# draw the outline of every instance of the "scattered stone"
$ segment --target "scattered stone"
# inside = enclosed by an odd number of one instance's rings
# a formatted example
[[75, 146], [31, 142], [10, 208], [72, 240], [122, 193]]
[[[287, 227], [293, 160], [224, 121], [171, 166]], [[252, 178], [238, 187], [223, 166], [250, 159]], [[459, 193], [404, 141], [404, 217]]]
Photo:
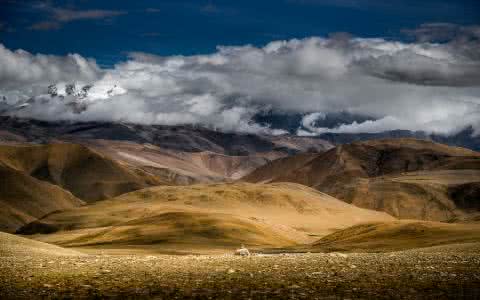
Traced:
[[[154, 260], [146, 260], [144, 256], [99, 256], [95, 255], [79, 258], [62, 258], [49, 265], [50, 258], [19, 259], [15, 258], [0, 258], [0, 294], [2, 299], [69, 298], [129, 298], [155, 295], [159, 299], [190, 299], [194, 298], [209, 299], [283, 299], [289, 296], [293, 299], [356, 298], [373, 299], [391, 299], [434, 298], [443, 299], [480, 294], [480, 251], [471, 253], [454, 252], [457, 257], [450, 254], [436, 253], [421, 253], [409, 250], [395, 253], [396, 258], [391, 260], [390, 253], [362, 253], [348, 254], [348, 259], [344, 260], [345, 253], [276, 255], [252, 256], [248, 259], [239, 259], [230, 255], [194, 255], [182, 256], [160, 255]], [[438, 286], [434, 289], [424, 288], [430, 286]], [[467, 295], [464, 287], [470, 287]], [[43, 268], [37, 268], [42, 263]]]

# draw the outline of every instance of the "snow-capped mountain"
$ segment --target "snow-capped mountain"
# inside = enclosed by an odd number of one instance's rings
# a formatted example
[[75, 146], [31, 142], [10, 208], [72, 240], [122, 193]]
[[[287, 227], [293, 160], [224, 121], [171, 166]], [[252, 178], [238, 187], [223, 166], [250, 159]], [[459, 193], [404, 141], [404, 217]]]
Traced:
[[45, 92], [31, 97], [23, 97], [19, 96], [10, 98], [5, 95], [0, 95], [0, 114], [14, 114], [16, 112], [28, 109], [35, 109], [35, 106], [39, 106], [43, 107], [47, 104], [55, 102], [63, 104], [64, 108], [74, 114], [79, 114], [87, 110], [89, 105], [97, 101], [107, 100], [113, 96], [125, 93], [125, 90], [116, 85], [110, 86], [96, 86], [91, 84], [71, 83], [57, 83], [48, 85], [45, 89]]

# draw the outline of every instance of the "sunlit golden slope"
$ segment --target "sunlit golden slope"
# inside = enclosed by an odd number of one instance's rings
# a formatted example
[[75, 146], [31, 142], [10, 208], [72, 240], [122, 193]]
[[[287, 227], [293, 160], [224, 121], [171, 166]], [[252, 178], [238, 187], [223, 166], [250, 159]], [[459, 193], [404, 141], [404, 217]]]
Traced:
[[25, 234], [46, 233], [50, 234], [35, 236], [40, 240], [66, 246], [91, 246], [106, 245], [118, 247], [129, 245], [148, 245], [163, 249], [181, 245], [187, 248], [213, 248], [236, 247], [243, 243], [252, 246], [287, 246], [295, 244], [311, 242], [317, 238], [338, 229], [365, 222], [394, 220], [393, 218], [383, 213], [361, 209], [304, 186], [296, 184], [253, 184], [240, 183], [230, 184], [195, 185], [182, 187], [155, 187], [132, 192], [110, 200], [101, 201], [91, 205], [54, 214], [24, 227], [21, 232]]

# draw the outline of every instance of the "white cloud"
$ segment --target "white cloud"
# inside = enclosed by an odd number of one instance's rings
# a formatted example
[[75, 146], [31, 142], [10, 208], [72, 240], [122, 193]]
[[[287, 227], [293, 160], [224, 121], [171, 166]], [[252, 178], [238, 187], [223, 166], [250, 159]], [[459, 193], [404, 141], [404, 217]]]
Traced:
[[46, 86], [51, 83], [76, 81], [81, 82], [93, 82], [98, 79], [102, 72], [93, 60], [89, 60], [77, 54], [70, 54], [66, 56], [58, 56], [38, 54], [34, 55], [22, 50], [11, 51], [0, 44], [0, 89], [9, 91], [16, 90], [28, 92], [31, 85], [36, 86]]
[[[93, 61], [74, 54], [63, 57], [39, 54], [34, 55], [24, 51], [12, 51], [0, 46], [0, 94], [7, 96], [9, 103], [22, 104], [27, 98], [42, 99], [10, 114], [43, 119], [107, 120], [139, 123], [172, 124], [196, 123], [225, 130], [274, 132], [268, 128], [254, 123], [250, 120], [261, 108], [268, 107], [283, 111], [313, 113], [304, 118], [303, 125], [310, 133], [335, 132], [376, 132], [395, 129], [421, 130], [449, 134], [470, 126], [480, 133], [480, 48], [470, 41], [463, 44], [406, 43], [376, 39], [352, 38], [344, 34], [327, 39], [317, 38], [272, 42], [261, 48], [251, 46], [231, 47], [219, 47], [217, 52], [210, 55], [161, 57], [144, 53], [132, 53], [130, 59], [109, 69], [100, 69]], [[377, 120], [341, 125], [335, 128], [317, 128], [315, 119], [338, 110], [370, 116]], [[49, 83], [57, 83], [59, 88], [74, 81], [79, 85], [94, 84], [85, 99], [59, 99], [45, 96]], [[89, 105], [80, 113], [73, 113], [69, 107], [74, 100]]]

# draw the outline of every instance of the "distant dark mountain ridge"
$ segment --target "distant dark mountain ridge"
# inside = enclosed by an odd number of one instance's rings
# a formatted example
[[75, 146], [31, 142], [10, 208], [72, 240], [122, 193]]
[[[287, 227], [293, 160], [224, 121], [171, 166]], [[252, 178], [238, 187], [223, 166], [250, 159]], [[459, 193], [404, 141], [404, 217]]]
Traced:
[[452, 146], [462, 147], [477, 151], [480, 151], [480, 136], [473, 136], [473, 127], [468, 127], [460, 132], [450, 136], [435, 134], [431, 134], [421, 131], [395, 130], [376, 133], [327, 133], [319, 135], [318, 137], [324, 140], [326, 140], [334, 144], [346, 144], [358, 141], [363, 141], [379, 139], [394, 138], [412, 138], [428, 140]]
[[[307, 113], [298, 113], [278, 112], [271, 110], [265, 110], [258, 113], [253, 117], [253, 121], [262, 125], [270, 127], [274, 129], [281, 129], [293, 134], [297, 134], [298, 129], [309, 130], [303, 126], [302, 119], [309, 114]], [[345, 124], [349, 124], [355, 121], [359, 123], [376, 119], [374, 118], [358, 114], [354, 114], [341, 111], [343, 112], [338, 112], [325, 114], [314, 121], [314, 126], [317, 127], [333, 128]]]
[[155, 125], [144, 125], [123, 123], [101, 122], [86, 122], [58, 121], [50, 122], [12, 117], [0, 116], [0, 131], [4, 131], [0, 135], [0, 141], [15, 141], [24, 142], [47, 143], [53, 139], [81, 140], [90, 139], [98, 139], [135, 142], [136, 143], [149, 143], [167, 149], [190, 152], [208, 151], [230, 155], [242, 156], [260, 152], [276, 151], [291, 154], [308, 151], [314, 152], [323, 151], [332, 147], [332, 145], [317, 138], [289, 136], [277, 136], [223, 132], [193, 125], [177, 126]]
[[[317, 136], [317, 137], [330, 142], [335, 145], [352, 143], [352, 142], [378, 139], [397, 138], [412, 138], [423, 139], [445, 144], [452, 146], [458, 146], [480, 151], [480, 136], [473, 136], [474, 131], [472, 127], [468, 127], [457, 133], [452, 135], [431, 134], [423, 131], [392, 130], [375, 133], [324, 133]], [[259, 113], [253, 117], [254, 121], [264, 125], [268, 125], [273, 129], [279, 129], [284, 130], [292, 134], [296, 134], [299, 129], [309, 132], [309, 129], [302, 124], [303, 119], [308, 113], [296, 113], [278, 112], [271, 110], [267, 110]], [[314, 121], [314, 126], [321, 128], [334, 128], [344, 124], [350, 124], [354, 122], [361, 123], [370, 120], [375, 120], [375, 118], [358, 114], [354, 114], [346, 112], [339, 112], [335, 113], [328, 113]]]

